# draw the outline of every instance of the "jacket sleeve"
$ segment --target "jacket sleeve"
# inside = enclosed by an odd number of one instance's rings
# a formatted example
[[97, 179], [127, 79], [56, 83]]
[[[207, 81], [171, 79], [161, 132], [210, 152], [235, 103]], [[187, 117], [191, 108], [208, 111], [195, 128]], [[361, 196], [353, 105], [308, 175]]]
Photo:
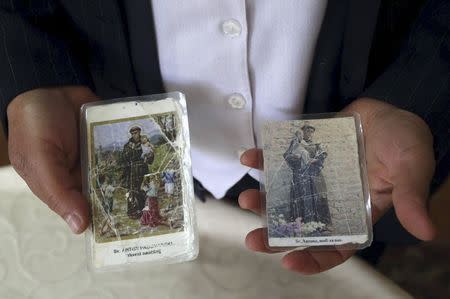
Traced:
[[450, 0], [430, 0], [426, 4], [411, 31], [407, 41], [394, 63], [361, 95], [385, 101], [403, 109], [413, 112], [423, 118], [430, 128], [434, 136], [434, 147], [437, 166], [432, 185], [432, 190], [442, 183], [447, 176], [450, 163], [449, 150], [450, 96]]
[[6, 110], [9, 103], [19, 94], [36, 88], [63, 85], [91, 85], [87, 70], [71, 49], [78, 41], [70, 37], [73, 30], [70, 30], [69, 18], [65, 14], [63, 9], [56, 0], [36, 0], [32, 1], [16, 0], [7, 1], [1, 0], [0, 5], [0, 119], [5, 130], [7, 131], [7, 121]]

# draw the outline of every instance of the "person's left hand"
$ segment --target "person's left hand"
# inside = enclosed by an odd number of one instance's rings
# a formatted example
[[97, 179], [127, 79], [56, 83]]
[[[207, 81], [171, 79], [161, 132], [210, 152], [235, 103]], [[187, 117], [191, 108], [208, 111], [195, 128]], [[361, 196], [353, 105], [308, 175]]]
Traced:
[[[432, 143], [432, 136], [428, 127], [424, 121], [416, 115], [400, 109], [381, 101], [365, 98], [355, 101], [343, 110], [347, 112], [356, 112], [360, 114], [364, 132], [366, 156], [372, 205], [372, 218], [374, 223], [382, 217], [393, 205], [398, 218], [404, 228], [416, 237], [422, 240], [431, 240], [436, 232], [427, 211], [427, 202], [429, 195], [429, 187], [434, 171], [435, 164]], [[283, 267], [305, 274], [315, 274], [337, 266], [353, 255], [355, 251], [338, 250], [328, 251], [306, 250], [293, 251], [285, 255], [282, 260]], [[257, 190], [250, 189], [241, 193], [239, 200], [241, 208], [251, 210], [260, 214], [263, 208], [261, 203], [264, 195]], [[246, 246], [253, 251], [271, 253], [278, 252], [265, 247], [266, 229], [260, 228], [250, 232], [246, 238]], [[259, 168], [262, 163], [262, 151], [258, 149], [250, 149], [241, 156], [241, 163], [252, 168]]]

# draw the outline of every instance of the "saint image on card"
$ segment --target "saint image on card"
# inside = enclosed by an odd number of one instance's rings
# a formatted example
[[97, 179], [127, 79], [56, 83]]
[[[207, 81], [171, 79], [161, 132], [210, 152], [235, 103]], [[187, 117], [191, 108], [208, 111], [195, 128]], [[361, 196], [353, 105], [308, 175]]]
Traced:
[[337, 245], [352, 243], [364, 244], [368, 239], [368, 225], [364, 191], [355, 122], [354, 117], [341, 117], [337, 118], [316, 119], [276, 122], [271, 122], [266, 125], [263, 132], [264, 146], [264, 162], [266, 201], [266, 209], [268, 224], [268, 245], [275, 247], [304, 246]]
[[101, 243], [167, 234], [183, 231], [183, 197], [180, 168], [181, 164], [179, 150], [175, 142], [179, 132], [177, 116], [173, 112], [108, 121], [90, 123], [91, 136], [90, 179], [92, 206], [93, 227], [95, 242]]

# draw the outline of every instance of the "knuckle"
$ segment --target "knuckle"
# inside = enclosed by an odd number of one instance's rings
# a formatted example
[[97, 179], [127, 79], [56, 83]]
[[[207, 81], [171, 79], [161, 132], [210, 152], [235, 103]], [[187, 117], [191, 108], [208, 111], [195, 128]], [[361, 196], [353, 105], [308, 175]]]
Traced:
[[49, 194], [43, 201], [46, 203], [49, 208], [58, 214], [60, 214], [62, 206], [61, 205], [61, 201], [53, 194]]
[[426, 143], [432, 144], [433, 140], [433, 136], [431, 131], [426, 121], [416, 114], [413, 113], [409, 111], [404, 110], [400, 110], [400, 115], [404, 117], [403, 118], [405, 121], [405, 126], [411, 127], [409, 128], [414, 131], [417, 138]]

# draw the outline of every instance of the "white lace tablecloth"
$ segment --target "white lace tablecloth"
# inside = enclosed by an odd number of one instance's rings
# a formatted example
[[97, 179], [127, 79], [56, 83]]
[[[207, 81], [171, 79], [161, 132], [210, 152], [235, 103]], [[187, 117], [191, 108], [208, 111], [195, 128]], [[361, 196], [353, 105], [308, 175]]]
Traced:
[[122, 272], [95, 274], [87, 271], [84, 246], [84, 236], [74, 236], [59, 217], [55, 216], [47, 207], [34, 197], [25, 184], [10, 167], [0, 168], [0, 299], [30, 298], [34, 299], [71, 298], [124, 298], [128, 299], [141, 298], [215, 298], [219, 299], [240, 298], [244, 299], [259, 298], [368, 298], [412, 298], [393, 283], [355, 258], [328, 272], [313, 276], [304, 276], [284, 270], [280, 265], [280, 255], [255, 254], [244, 248], [244, 237], [248, 231], [259, 226], [260, 222], [258, 217], [218, 201], [210, 200], [205, 204], [197, 203], [200, 234], [200, 255], [196, 261], [181, 264], [154, 266]]

